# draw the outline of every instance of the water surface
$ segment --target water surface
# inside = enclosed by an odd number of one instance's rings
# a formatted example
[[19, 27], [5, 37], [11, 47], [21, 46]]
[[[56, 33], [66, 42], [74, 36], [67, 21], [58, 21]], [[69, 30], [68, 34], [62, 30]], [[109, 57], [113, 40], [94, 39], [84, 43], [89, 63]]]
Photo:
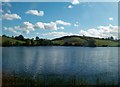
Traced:
[[3, 47], [2, 50], [2, 65], [3, 73], [9, 73], [14, 74], [12, 73], [22, 74], [27, 73], [31, 75], [32, 76], [34, 76], [38, 74], [55, 74], [60, 75], [62, 74], [67, 76], [68, 75], [73, 75], [77, 77], [81, 77], [85, 79], [89, 79], [90, 81], [94, 81], [94, 79], [101, 78], [108, 81], [109, 80], [113, 81], [113, 80], [117, 82], [118, 80], [118, 48], [116, 47], [92, 47], [94, 48], [88, 47], [71, 47], [53, 46], [48, 46], [44, 47], [44, 46], [42, 47]]

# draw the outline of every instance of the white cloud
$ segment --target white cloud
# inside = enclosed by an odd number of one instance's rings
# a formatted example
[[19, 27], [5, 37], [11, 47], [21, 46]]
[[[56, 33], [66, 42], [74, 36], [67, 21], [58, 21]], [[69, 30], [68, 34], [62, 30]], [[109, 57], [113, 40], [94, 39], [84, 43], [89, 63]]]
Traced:
[[61, 25], [60, 29], [64, 29], [63, 25], [62, 27]]
[[70, 24], [72, 23], [65, 22], [61, 20], [57, 20], [56, 23], [57, 24], [68, 26], [72, 25]]
[[21, 17], [19, 15], [15, 14], [11, 14], [5, 13], [7, 14], [2, 15], [2, 18], [6, 20], [12, 20], [17, 19], [21, 19]]
[[112, 36], [115, 38], [118, 38], [118, 26], [108, 25], [110, 26], [99, 26], [96, 28], [85, 30], [80, 30], [80, 35], [83, 35], [93, 37], [106, 38]]
[[49, 29], [53, 30], [57, 30], [57, 26], [56, 23], [52, 22], [48, 23], [44, 23], [44, 29], [50, 30]]
[[78, 27], [79, 25], [78, 24], [74, 24], [74, 27]]
[[79, 22], [76, 22], [76, 24], [79, 24]]
[[72, 3], [74, 5], [76, 5], [80, 3], [79, 0], [72, 0], [71, 4]]
[[17, 34], [17, 31], [19, 31], [26, 34], [30, 33], [30, 31], [34, 31], [34, 25], [32, 23], [28, 22], [23, 22], [23, 25], [21, 26], [15, 26], [11, 28], [12, 27], [7, 27], [9, 28], [5, 27], [5, 31], [6, 30], [13, 32]]
[[11, 11], [9, 10], [7, 10], [7, 13], [11, 13]]
[[44, 11], [33, 10], [29, 10], [25, 13], [28, 14], [39, 16], [43, 16], [44, 15]]
[[[56, 30], [61, 29], [62, 30], [65, 28], [62, 26], [58, 27], [58, 25], [62, 25], [67, 26], [72, 25], [70, 23], [62, 21], [61, 19], [60, 21], [54, 22], [45, 23], [43, 22], [38, 22], [34, 24], [33, 24], [29, 22], [23, 22], [23, 25], [21, 26], [15, 26], [11, 29], [18, 31], [22, 31], [20, 32], [25, 33], [27, 34], [31, 32], [31, 31], [35, 31], [37, 29], [52, 30]], [[5, 30], [9, 30], [9, 26], [8, 28]]]
[[4, 12], [1, 8], [0, 10], [0, 14]]
[[39, 29], [52, 30], [57, 30], [57, 26], [56, 23], [52, 22], [49, 23], [37, 22], [34, 26], [35, 29]]
[[31, 32], [28, 30], [23, 30], [22, 32], [26, 34], [29, 34]]
[[37, 28], [44, 29], [44, 23], [42, 22], [37, 22], [34, 26], [34, 28], [36, 28], [39, 29]]
[[109, 20], [112, 21], [115, 19], [112, 17], [110, 17]]
[[62, 26], [60, 27], [57, 28], [63, 30], [64, 30], [64, 27]]
[[34, 31], [35, 29], [34, 30], [34, 25], [32, 23], [28, 22], [23, 22], [23, 26], [15, 26], [14, 28], [15, 30], [19, 30], [22, 31], [22, 32], [27, 34], [31, 32], [29, 31]]
[[59, 25], [70, 26], [71, 24], [67, 22], [65, 22], [61, 20], [57, 20], [56, 22], [45, 23], [41, 22], [37, 22], [34, 26], [35, 29], [40, 29], [51, 30], [64, 29], [64, 27], [63, 26], [59, 27], [56, 27]]
[[67, 36], [74, 35], [72, 33], [62, 32], [52, 32], [48, 33], [42, 34], [44, 36], [55, 36], [56, 37]]
[[10, 2], [12, 0], [3, 0], [3, 2]]
[[71, 5], [69, 5], [68, 8], [73, 8], [73, 6]]
[[72, 5], [69, 5], [68, 8], [73, 8], [73, 5], [75, 5], [80, 4], [79, 0], [71, 0], [71, 3]]
[[34, 25], [32, 23], [28, 22], [23, 22], [24, 26], [24, 28], [26, 28], [28, 30], [34, 31]]
[[78, 27], [79, 26], [79, 22], [76, 22], [74, 25], [74, 27]]
[[5, 27], [4, 26], [4, 30], [7, 30], [13, 32], [15, 34], [20, 34], [22, 33], [18, 32], [12, 28], [10, 26], [9, 28]]

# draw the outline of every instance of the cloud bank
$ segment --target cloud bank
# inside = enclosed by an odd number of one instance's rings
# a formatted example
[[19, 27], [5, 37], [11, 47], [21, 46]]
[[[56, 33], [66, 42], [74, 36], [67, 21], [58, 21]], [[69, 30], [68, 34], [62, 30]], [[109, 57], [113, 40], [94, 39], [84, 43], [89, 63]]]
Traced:
[[33, 10], [29, 10], [24, 13], [29, 14], [39, 16], [43, 16], [44, 15], [44, 11]]
[[84, 30], [80, 30], [80, 35], [83, 35], [93, 37], [106, 38], [112, 36], [115, 38], [118, 38], [118, 35], [119, 31], [118, 26], [114, 26], [110, 24], [109, 26], [99, 26], [95, 28]]
[[15, 14], [5, 13], [7, 14], [2, 15], [2, 18], [6, 20], [12, 20], [17, 19], [21, 19], [21, 17], [19, 15]]
[[81, 3], [78, 1], [80, 0], [72, 0], [72, 2], [70, 2], [74, 5]]
[[47, 36], [52, 36], [56, 37], [67, 36], [74, 35], [78, 35], [80, 34], [76, 34], [65, 32], [52, 32], [43, 34], [40, 35]]
[[109, 20], [112, 21], [115, 19], [112, 17], [110, 17]]
[[[61, 20], [57, 20], [54, 22], [45, 23], [43, 22], [38, 22], [34, 24], [33, 24], [29, 22], [23, 22], [23, 25], [21, 26], [15, 26], [11, 28], [11, 27], [6, 28], [8, 27], [5, 27], [5, 30], [9, 30], [9, 28], [13, 30], [15, 30], [10, 32], [16, 33], [14, 31], [18, 31], [18, 30], [23, 32], [21, 33], [26, 33], [27, 34], [31, 32], [31, 31], [35, 31], [37, 29], [52, 30], [55, 30], [62, 29], [63, 31], [64, 27], [62, 26], [69, 26], [72, 24]], [[60, 27], [58, 27], [59, 24]]]
[[[118, 36], [119, 30], [118, 26], [114, 26], [110, 24], [109, 26], [99, 26], [95, 28], [86, 29], [85, 31], [85, 29], [81, 29], [78, 33], [73, 33], [61, 32], [51, 32], [42, 34], [40, 35], [47, 36], [45, 35], [49, 36], [53, 36], [58, 37], [63, 36], [78, 35], [83, 36], [83, 35], [91, 37], [105, 38], [113, 36], [114, 38], [118, 39]], [[46, 23], [40, 22], [35, 23], [37, 24], [33, 24], [29, 22], [23, 22], [23, 25], [21, 26], [7, 27], [9, 28], [5, 27], [4, 30], [6, 30], [10, 31], [16, 34], [22, 34], [20, 33], [28, 34], [32, 31], [35, 31], [37, 29], [52, 30], [53, 31], [53, 30], [57, 30], [59, 29], [63, 30], [64, 28], [63, 26], [69, 26], [68, 24], [66, 25], [66, 21], [65, 24], [53, 22]], [[58, 26], [59, 24], [60, 26], [60, 24], [64, 25], [59, 27]]]

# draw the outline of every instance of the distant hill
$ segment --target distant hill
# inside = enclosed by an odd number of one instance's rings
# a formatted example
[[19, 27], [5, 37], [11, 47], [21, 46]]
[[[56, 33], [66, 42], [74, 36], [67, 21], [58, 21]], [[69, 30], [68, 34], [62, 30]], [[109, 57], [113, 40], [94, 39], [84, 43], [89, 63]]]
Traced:
[[[81, 36], [66, 36], [58, 38], [56, 38], [52, 40], [43, 39], [39, 39], [39, 36], [37, 40], [31, 39], [25, 39], [22, 35], [20, 36], [19, 35], [16, 39], [16, 37], [0, 36], [0, 45], [3, 46], [78, 46], [93, 47], [105, 47], [109, 46], [112, 47], [119, 46], [119, 42], [118, 40], [104, 39], [91, 37]], [[22, 40], [21, 37], [21, 36], [22, 36]]]
[[52, 40], [53, 44], [59, 45], [63, 45], [67, 46], [65, 45], [79, 46], [90, 46], [90, 42], [92, 47], [92, 43], [93, 45], [94, 46], [105, 46], [103, 47], [108, 46], [118, 46], [118, 44], [119, 46], [118, 41], [107, 39], [103, 39], [91, 37], [79, 36], [65, 36], [63, 37], [57, 38]]
[[17, 40], [13, 38], [9, 37], [4, 37], [0, 36], [0, 45], [7, 46], [15, 45], [13, 46], [20, 44], [24, 44], [25, 42], [26, 41]]

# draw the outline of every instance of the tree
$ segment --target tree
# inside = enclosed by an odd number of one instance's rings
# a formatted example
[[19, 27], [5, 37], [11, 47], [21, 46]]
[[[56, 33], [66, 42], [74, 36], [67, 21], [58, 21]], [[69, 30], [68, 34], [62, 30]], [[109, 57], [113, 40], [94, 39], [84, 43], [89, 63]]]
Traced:
[[5, 46], [12, 46], [13, 44], [13, 43], [7, 40], [3, 42], [2, 45]]
[[88, 41], [88, 46], [93, 47], [95, 47], [96, 46], [94, 38], [90, 38]]
[[20, 36], [16, 36], [15, 39], [20, 40], [24, 40], [24, 39], [23, 35], [18, 35]]
[[40, 37], [36, 36], [36, 40], [39, 40], [39, 38]]
[[14, 36], [10, 37], [13, 39], [14, 39]]
[[20, 46], [21, 45], [17, 40], [15, 44], [16, 46]]
[[2, 37], [8, 37], [6, 35], [2, 35]]
[[114, 40], [114, 39], [111, 35], [110, 40]]
[[36, 45], [35, 40], [34, 42], [34, 38], [31, 39], [31, 44], [32, 46]]
[[30, 46], [31, 44], [31, 40], [27, 39], [25, 44], [27, 45], [25, 46]]

